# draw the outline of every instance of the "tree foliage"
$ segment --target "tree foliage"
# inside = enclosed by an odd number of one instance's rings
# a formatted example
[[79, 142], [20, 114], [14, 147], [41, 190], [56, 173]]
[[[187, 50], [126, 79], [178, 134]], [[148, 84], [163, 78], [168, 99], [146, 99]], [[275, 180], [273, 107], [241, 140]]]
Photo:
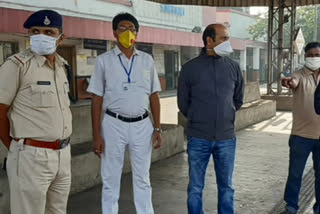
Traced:
[[259, 17], [258, 16], [257, 21], [255, 24], [251, 25], [248, 27], [248, 31], [252, 38], [250, 39], [254, 40], [257, 40], [262, 39], [266, 40], [268, 31], [268, 20], [267, 18], [263, 18]]
[[[315, 19], [315, 6], [306, 6], [304, 7], [299, 7], [297, 8], [296, 19], [296, 24], [295, 29], [301, 28], [306, 41], [306, 43], [310, 42], [314, 40], [314, 32], [317, 28], [318, 33], [317, 34], [318, 36], [317, 40], [320, 41], [320, 7], [318, 7], [318, 13], [317, 26], [316, 28]], [[255, 40], [259, 40], [262, 39], [267, 40], [268, 26], [268, 18], [264, 18], [258, 17], [256, 23], [248, 27], [248, 31], [251, 36], [251, 39]], [[289, 35], [290, 27], [290, 21], [284, 25], [287, 30], [284, 30], [284, 41], [290, 41], [290, 33]]]

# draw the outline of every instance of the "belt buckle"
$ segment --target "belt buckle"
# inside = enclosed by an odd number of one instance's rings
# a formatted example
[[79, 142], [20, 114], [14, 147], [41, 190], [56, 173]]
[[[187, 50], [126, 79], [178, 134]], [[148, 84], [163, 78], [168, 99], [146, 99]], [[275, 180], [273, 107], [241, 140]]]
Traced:
[[69, 141], [69, 138], [65, 139], [60, 141], [59, 149], [63, 149], [64, 148], [68, 145]]

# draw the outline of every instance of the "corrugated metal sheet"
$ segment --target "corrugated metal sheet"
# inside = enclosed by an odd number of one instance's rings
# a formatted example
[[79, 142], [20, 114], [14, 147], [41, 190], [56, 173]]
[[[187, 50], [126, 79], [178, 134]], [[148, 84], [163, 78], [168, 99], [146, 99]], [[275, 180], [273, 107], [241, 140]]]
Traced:
[[[166, 4], [171, 4], [192, 5], [197, 5], [223, 7], [240, 7], [259, 6], [270, 6], [274, 1], [274, 5], [277, 6], [280, 1], [281, 0], [147, 0], [150, 1]], [[293, 2], [295, 2], [297, 6], [302, 6], [309, 5], [320, 4], [320, 0], [286, 0], [286, 5], [290, 6]]]

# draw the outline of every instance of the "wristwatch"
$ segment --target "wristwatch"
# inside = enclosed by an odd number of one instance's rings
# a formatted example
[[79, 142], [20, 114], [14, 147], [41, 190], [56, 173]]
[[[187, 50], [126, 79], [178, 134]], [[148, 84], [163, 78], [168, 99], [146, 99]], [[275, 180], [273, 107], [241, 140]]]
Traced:
[[160, 132], [161, 133], [162, 132], [161, 128], [154, 128], [155, 133], [156, 132]]

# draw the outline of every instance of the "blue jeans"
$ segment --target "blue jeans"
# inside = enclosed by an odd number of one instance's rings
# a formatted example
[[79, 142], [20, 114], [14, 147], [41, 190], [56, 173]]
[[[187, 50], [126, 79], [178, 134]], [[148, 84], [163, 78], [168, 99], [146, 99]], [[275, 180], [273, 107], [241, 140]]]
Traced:
[[320, 209], [320, 141], [312, 139], [291, 135], [289, 141], [290, 152], [289, 169], [289, 173], [285, 190], [284, 199], [287, 204], [287, 210], [293, 214], [297, 213], [299, 208], [298, 203], [299, 199], [299, 195], [301, 187], [303, 173], [309, 154], [312, 152], [314, 172], [315, 174], [315, 192], [316, 202], [313, 208], [315, 214], [319, 214]]
[[234, 190], [232, 184], [232, 180], [234, 167], [236, 143], [236, 139], [223, 140], [219, 141], [209, 141], [202, 139], [192, 137], [188, 137], [188, 147], [189, 175], [188, 198], [188, 214], [203, 214], [202, 197], [203, 190], [205, 183], [205, 176], [207, 167], [211, 154], [213, 157], [215, 168], [217, 185], [218, 187], [218, 214], [234, 214]]

